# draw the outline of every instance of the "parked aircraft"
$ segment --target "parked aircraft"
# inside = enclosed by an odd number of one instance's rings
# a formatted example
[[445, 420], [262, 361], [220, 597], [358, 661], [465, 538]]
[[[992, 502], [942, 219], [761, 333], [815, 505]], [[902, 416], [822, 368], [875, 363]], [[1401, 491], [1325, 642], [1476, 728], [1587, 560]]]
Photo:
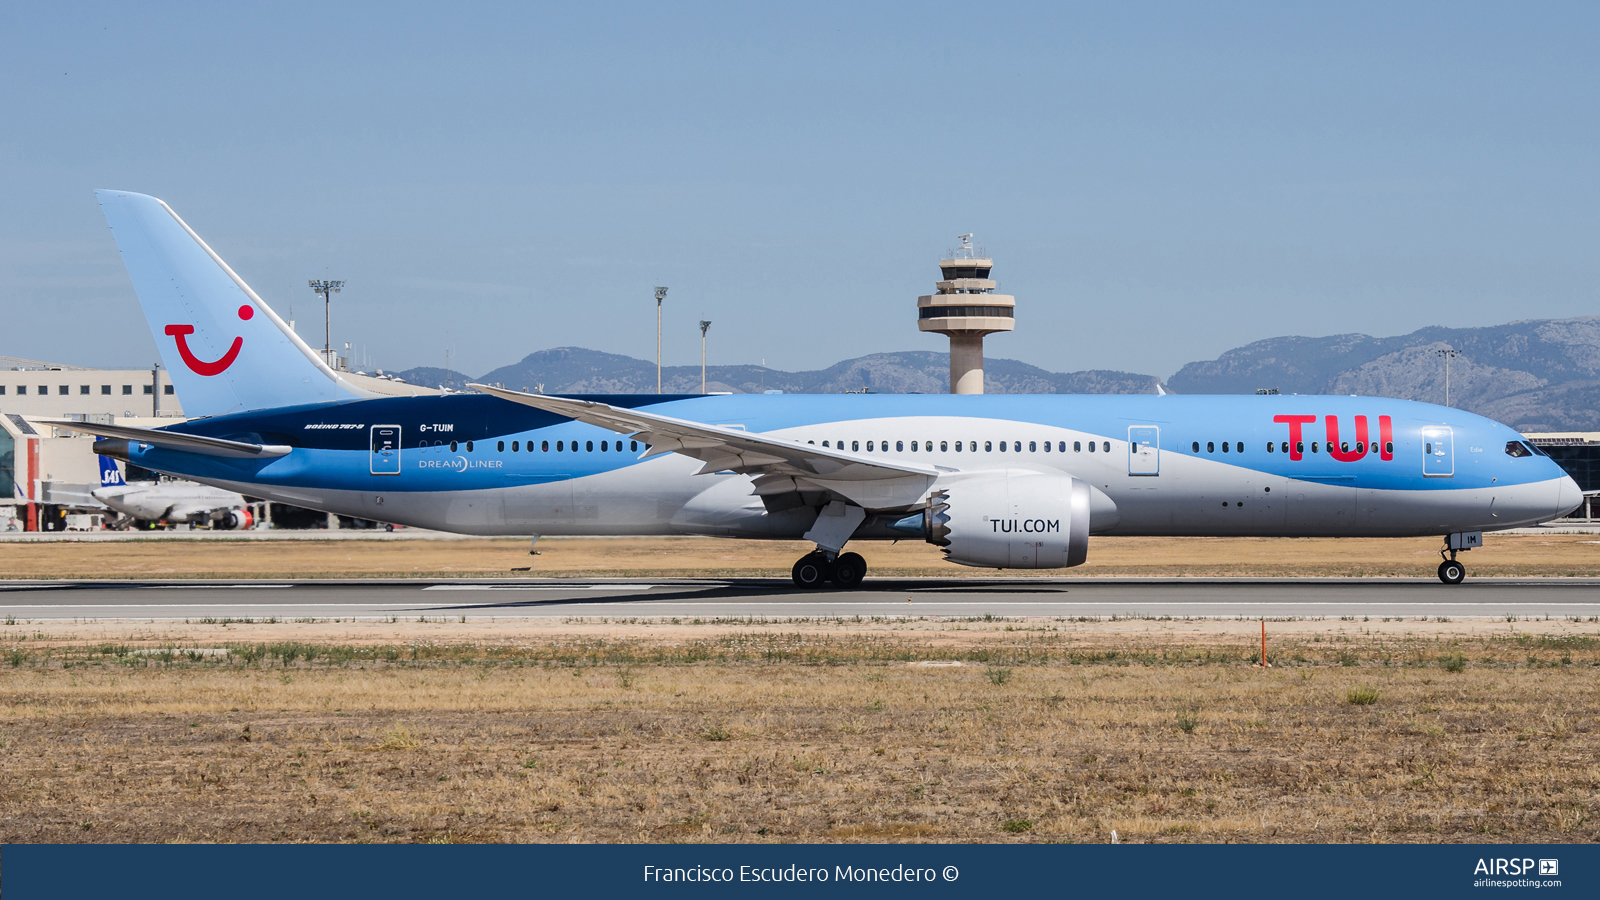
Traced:
[[140, 522], [184, 522], [226, 529], [245, 529], [251, 527], [253, 520], [248, 504], [240, 494], [206, 485], [186, 482], [126, 482], [115, 460], [102, 455], [100, 459], [101, 487], [91, 492], [94, 498], [122, 516], [119, 526]]
[[1084, 563], [1091, 535], [1208, 536], [1441, 536], [1440, 580], [1458, 584], [1466, 573], [1456, 554], [1480, 544], [1482, 532], [1534, 524], [1563, 515], [1581, 503], [1579, 487], [1548, 457], [1499, 422], [1451, 408], [1382, 398], [1316, 396], [1038, 395], [637, 395], [554, 397], [476, 384], [479, 394], [380, 398], [334, 372], [163, 201], [133, 193], [100, 190], [97, 194], [186, 410], [204, 418], [160, 429], [68, 422], [52, 423], [98, 435], [103, 453], [224, 489], [361, 518], [481, 535], [702, 535], [811, 541], [817, 547], [793, 565], [796, 584], [853, 586], [865, 575], [865, 562], [845, 547], [853, 541], [917, 538], [936, 544], [953, 564], [997, 568], [1059, 568]]

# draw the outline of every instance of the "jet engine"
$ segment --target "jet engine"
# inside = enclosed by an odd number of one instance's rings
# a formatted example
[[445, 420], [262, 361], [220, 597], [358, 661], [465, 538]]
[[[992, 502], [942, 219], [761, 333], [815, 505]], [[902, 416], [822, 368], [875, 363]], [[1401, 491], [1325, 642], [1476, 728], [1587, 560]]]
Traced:
[[1080, 565], [1086, 560], [1091, 521], [1092, 487], [1081, 479], [1059, 474], [1013, 472], [999, 477], [985, 477], [957, 482], [933, 494], [928, 509], [894, 523], [893, 529], [920, 537], [943, 548], [947, 559], [962, 565], [999, 568], [1056, 568]]
[[221, 518], [218, 523], [221, 527], [232, 530], [247, 530], [253, 525], [253, 516], [248, 508], [238, 508], [227, 511]]

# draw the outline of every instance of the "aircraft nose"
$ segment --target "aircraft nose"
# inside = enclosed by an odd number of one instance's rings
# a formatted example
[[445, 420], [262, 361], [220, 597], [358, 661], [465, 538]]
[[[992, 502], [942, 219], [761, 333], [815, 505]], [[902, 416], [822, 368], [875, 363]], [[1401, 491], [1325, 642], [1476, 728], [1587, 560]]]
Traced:
[[1571, 476], [1566, 476], [1561, 479], [1558, 494], [1556, 513], [1557, 518], [1564, 517], [1582, 505], [1583, 495], [1581, 488]]

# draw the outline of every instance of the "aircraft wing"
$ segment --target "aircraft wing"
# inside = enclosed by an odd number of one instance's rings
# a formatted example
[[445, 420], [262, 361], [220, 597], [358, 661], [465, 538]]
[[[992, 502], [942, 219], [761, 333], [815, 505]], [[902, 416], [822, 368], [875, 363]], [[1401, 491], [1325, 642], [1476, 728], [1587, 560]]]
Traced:
[[40, 420], [54, 427], [90, 434], [100, 437], [140, 442], [167, 449], [220, 457], [249, 459], [279, 457], [289, 454], [293, 448], [286, 445], [267, 445], [235, 441], [149, 428], [60, 420]]
[[525, 393], [487, 385], [470, 384], [476, 390], [622, 434], [632, 435], [650, 446], [644, 457], [673, 452], [704, 462], [700, 475], [728, 471], [756, 476], [757, 494], [775, 494], [804, 489], [833, 490], [870, 509], [901, 507], [917, 503], [943, 470], [936, 466], [882, 458], [696, 422], [591, 401]]

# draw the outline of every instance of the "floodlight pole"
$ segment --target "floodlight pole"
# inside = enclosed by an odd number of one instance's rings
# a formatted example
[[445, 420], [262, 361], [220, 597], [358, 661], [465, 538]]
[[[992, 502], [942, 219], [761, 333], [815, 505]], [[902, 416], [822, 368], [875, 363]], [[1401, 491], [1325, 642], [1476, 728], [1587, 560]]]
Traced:
[[333, 358], [331, 352], [331, 293], [341, 292], [344, 280], [309, 280], [308, 283], [313, 291], [322, 295], [325, 301], [325, 346], [324, 361], [331, 369]]
[[1435, 349], [1436, 354], [1444, 359], [1445, 363], [1445, 405], [1450, 407], [1450, 360], [1459, 355], [1459, 351], [1448, 347], [1441, 349]]
[[706, 335], [711, 324], [711, 320], [700, 320], [699, 324], [702, 336], [702, 394], [707, 393], [706, 363]]
[[661, 334], [662, 326], [662, 302], [667, 293], [668, 288], [664, 286], [658, 286], [654, 288], [657, 305], [657, 386], [657, 393], [662, 394]]

